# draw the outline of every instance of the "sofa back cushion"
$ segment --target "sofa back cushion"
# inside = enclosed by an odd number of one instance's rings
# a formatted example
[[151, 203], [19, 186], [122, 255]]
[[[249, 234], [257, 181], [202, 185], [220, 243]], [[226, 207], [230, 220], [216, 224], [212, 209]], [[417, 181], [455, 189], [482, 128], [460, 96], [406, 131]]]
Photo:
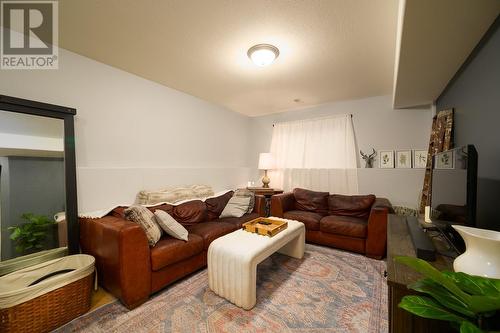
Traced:
[[207, 217], [208, 213], [206, 204], [200, 200], [193, 200], [174, 206], [172, 210], [171, 216], [180, 223], [184, 225], [193, 225], [198, 223], [207, 221]]
[[173, 210], [175, 206], [170, 204], [160, 204], [162, 205], [151, 206], [153, 207], [148, 207], [149, 210], [153, 212], [154, 212], [157, 210], [161, 210], [171, 215], [173, 214]]
[[295, 200], [295, 209], [298, 210], [313, 212], [323, 215], [326, 215], [328, 212], [328, 200], [329, 192], [321, 192], [306, 190], [307, 189], [295, 188], [293, 192]]
[[233, 195], [233, 191], [228, 191], [228, 192], [222, 195], [216, 197], [210, 198], [205, 200], [207, 211], [208, 220], [213, 220], [218, 218], [227, 204], [230, 199]]
[[376, 198], [375, 195], [342, 195], [334, 194], [329, 196], [328, 202], [329, 208], [329, 214], [333, 215], [355, 217], [367, 219], [369, 217], [371, 208], [374, 203]]
[[222, 218], [234, 217], [238, 218], [243, 216], [249, 210], [250, 202], [251, 198], [247, 196], [235, 196], [233, 195], [219, 217]]
[[[174, 206], [169, 204], [163, 204], [154, 206], [150, 207], [146, 207], [153, 213], [157, 210], [162, 210], [166, 212], [171, 215], [172, 215], [172, 211]], [[128, 208], [127, 206], [119, 206], [115, 208], [107, 215], [110, 215], [119, 218], [125, 218], [124, 210]]]

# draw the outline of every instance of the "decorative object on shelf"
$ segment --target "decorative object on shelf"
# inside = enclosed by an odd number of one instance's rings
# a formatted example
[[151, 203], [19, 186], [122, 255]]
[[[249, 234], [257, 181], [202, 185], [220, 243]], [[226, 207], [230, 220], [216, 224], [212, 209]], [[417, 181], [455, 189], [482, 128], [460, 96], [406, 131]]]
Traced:
[[413, 150], [413, 168], [426, 168], [427, 162], [427, 151], [425, 150]]
[[500, 232], [496, 231], [456, 225], [451, 226], [461, 235], [465, 242], [466, 246], [466, 251], [455, 259], [453, 265], [455, 271], [492, 278], [500, 279], [500, 250]]
[[379, 167], [382, 168], [394, 168], [394, 151], [392, 150], [382, 150], [380, 151], [379, 152]]
[[480, 276], [474, 276], [459, 272], [441, 272], [425, 261], [417, 258], [407, 257], [395, 257], [396, 261], [410, 267], [426, 277], [408, 286], [409, 288], [426, 295], [412, 295], [404, 296], [399, 304], [399, 307], [417, 316], [432, 319], [449, 321], [452, 326], [461, 332], [480, 333], [498, 329], [494, 326], [498, 320], [498, 310], [500, 310], [500, 281]]
[[271, 153], [260, 153], [259, 158], [259, 160], [258, 169], [263, 170], [264, 170], [265, 173], [262, 179], [263, 187], [265, 188], [269, 188], [270, 179], [268, 176], [267, 171], [275, 168], [275, 164], [274, 157]]
[[440, 111], [433, 119], [432, 127], [427, 157], [427, 161], [423, 187], [421, 200], [420, 201], [420, 212], [424, 212], [424, 208], [431, 202], [431, 189], [432, 157], [437, 153], [451, 149], [453, 146], [452, 136], [453, 128], [454, 109], [450, 109], [448, 110]]
[[412, 164], [411, 155], [411, 150], [397, 150], [396, 153], [396, 168], [411, 168]]
[[373, 162], [376, 155], [376, 152], [374, 148], [372, 148], [373, 152], [372, 154], [368, 155], [364, 154], [360, 149], [360, 153], [362, 157], [362, 158], [365, 162], [365, 168], [373, 168]]
[[454, 159], [454, 155], [455, 155], [453, 150], [449, 150], [449, 151], [442, 152], [435, 155], [436, 170], [437, 169], [454, 169], [454, 164], [455, 166]]

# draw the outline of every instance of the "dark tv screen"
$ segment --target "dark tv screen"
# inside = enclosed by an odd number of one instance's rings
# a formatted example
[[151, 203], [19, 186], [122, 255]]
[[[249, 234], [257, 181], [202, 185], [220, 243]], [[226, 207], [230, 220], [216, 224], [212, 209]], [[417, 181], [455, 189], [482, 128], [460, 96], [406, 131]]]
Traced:
[[477, 171], [477, 154], [473, 146], [470, 145], [457, 148], [436, 154], [433, 161], [431, 206], [433, 218], [441, 221], [445, 221], [454, 224], [460, 224], [470, 226], [475, 226], [475, 218]]

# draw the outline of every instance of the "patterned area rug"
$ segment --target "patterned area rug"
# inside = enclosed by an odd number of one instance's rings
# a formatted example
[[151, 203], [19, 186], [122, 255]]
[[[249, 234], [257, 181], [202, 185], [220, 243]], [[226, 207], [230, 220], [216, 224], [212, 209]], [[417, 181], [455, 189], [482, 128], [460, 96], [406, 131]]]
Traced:
[[388, 328], [387, 299], [387, 287], [383, 274], [386, 262], [367, 258], [363, 256], [319, 246], [307, 244], [305, 257], [301, 260], [291, 258], [277, 253], [258, 265], [257, 280], [257, 305], [251, 311], [246, 311], [215, 295], [208, 287], [208, 279], [206, 269], [192, 275], [158, 293], [143, 305], [129, 312], [119, 301], [101, 307], [61, 327], [57, 332], [237, 332], [368, 332], [372, 333], [387, 332]]

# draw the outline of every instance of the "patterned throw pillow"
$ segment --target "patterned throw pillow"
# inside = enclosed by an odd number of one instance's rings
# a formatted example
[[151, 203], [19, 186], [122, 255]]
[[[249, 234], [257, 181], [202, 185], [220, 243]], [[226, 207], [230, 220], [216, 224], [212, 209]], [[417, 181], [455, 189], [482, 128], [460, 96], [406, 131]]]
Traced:
[[154, 214], [156, 219], [156, 221], [165, 232], [172, 237], [186, 241], [188, 241], [188, 231], [178, 222], [170, 215], [166, 212], [162, 210], [156, 210]]
[[248, 209], [246, 213], [250, 213], [253, 211], [255, 203], [255, 196], [254, 192], [244, 188], [240, 189], [238, 189], [234, 192], [233, 196], [236, 197], [248, 197], [250, 198], [249, 205]]
[[250, 197], [241, 197], [233, 196], [229, 201], [226, 206], [222, 212], [220, 216], [220, 218], [231, 217], [240, 217], [244, 215], [248, 210], [249, 209]]
[[161, 229], [156, 222], [154, 214], [150, 210], [145, 207], [137, 205], [134, 205], [124, 210], [124, 215], [126, 219], [136, 223], [140, 225], [145, 232], [150, 246], [154, 246], [158, 241], [161, 237]]

